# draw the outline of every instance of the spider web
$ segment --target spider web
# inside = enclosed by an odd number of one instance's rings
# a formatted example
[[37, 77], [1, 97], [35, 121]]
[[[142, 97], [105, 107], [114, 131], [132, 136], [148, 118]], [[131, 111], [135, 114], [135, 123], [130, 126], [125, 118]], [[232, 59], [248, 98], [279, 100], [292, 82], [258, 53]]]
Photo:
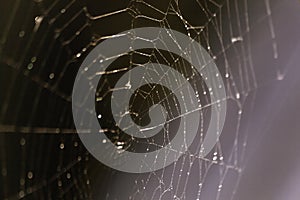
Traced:
[[[1, 74], [8, 74], [0, 78], [5, 82], [1, 102], [1, 180], [0, 198], [4, 199], [27, 198], [42, 199], [46, 198], [79, 199], [234, 199], [244, 167], [248, 135], [243, 117], [249, 113], [255, 101], [255, 90], [270, 81], [283, 79], [284, 74], [277, 64], [266, 72], [258, 74], [252, 49], [253, 39], [258, 32], [268, 38], [269, 52], [264, 52], [268, 59], [278, 59], [278, 51], [270, 1], [227, 0], [159, 1], [155, 3], [147, 0], [123, 1], [67, 1], [63, 0], [45, 1], [16, 1], [3, 2], [3, 16], [2, 27], [0, 52], [1, 58]], [[147, 107], [162, 102], [174, 124], [163, 128], [163, 138], [137, 142], [129, 137], [122, 137], [109, 112], [101, 112], [109, 105], [106, 101], [113, 91], [125, 88], [113, 88], [116, 81], [126, 72], [137, 66], [152, 62], [164, 63], [175, 68], [187, 77], [199, 93], [195, 93], [203, 109], [196, 110], [202, 115], [197, 140], [186, 154], [173, 164], [162, 170], [145, 174], [127, 174], [115, 171], [96, 161], [85, 149], [77, 135], [73, 122], [71, 104], [71, 91], [77, 71], [85, 56], [99, 43], [125, 30], [146, 26], [152, 26], [177, 30], [198, 41], [209, 53], [216, 63], [221, 73], [215, 76], [221, 76], [225, 84], [227, 95], [228, 110], [225, 126], [219, 141], [212, 152], [204, 158], [198, 156], [201, 142], [205, 136], [206, 120], [209, 115], [209, 108], [212, 104], [209, 99], [209, 88], [206, 88], [201, 76], [194, 74], [189, 64], [171, 53], [155, 49], [147, 49], [130, 52], [124, 55], [114, 55], [119, 58], [105, 71], [99, 71], [97, 75], [102, 75], [96, 96], [98, 119], [108, 137], [120, 150], [141, 151], [151, 151], [164, 145], [166, 137], [172, 137], [172, 131], [178, 122], [176, 118], [180, 109], [176, 99], [167, 88], [149, 84], [145, 85], [135, 92], [131, 100], [132, 118], [139, 124], [148, 124]], [[178, 89], [186, 83], [178, 83]], [[107, 156], [114, 158], [108, 151]]]

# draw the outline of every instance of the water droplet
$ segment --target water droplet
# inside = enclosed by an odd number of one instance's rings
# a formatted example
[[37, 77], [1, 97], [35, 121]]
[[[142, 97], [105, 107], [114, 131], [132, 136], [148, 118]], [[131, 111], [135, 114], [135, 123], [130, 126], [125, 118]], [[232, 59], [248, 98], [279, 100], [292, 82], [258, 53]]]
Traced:
[[31, 58], [31, 62], [34, 63], [35, 62], [37, 58], [35, 56]]
[[219, 185], [218, 187], [218, 191], [221, 191], [222, 187], [222, 185]]
[[25, 138], [21, 138], [20, 141], [20, 145], [23, 146], [27, 143], [26, 142]]
[[21, 178], [19, 182], [21, 186], [22, 184], [22, 186], [25, 185], [25, 179], [23, 178]]
[[243, 39], [240, 35], [239, 37], [232, 37], [231, 40], [232, 44], [233, 43], [241, 41], [243, 41]]
[[20, 38], [24, 37], [25, 33], [24, 31], [20, 31], [19, 34], [19, 35]]
[[278, 70], [277, 75], [277, 80], [283, 80], [284, 78], [284, 74], [279, 72]]
[[33, 68], [33, 64], [31, 63], [27, 65], [27, 69], [30, 70]]
[[33, 172], [29, 171], [27, 174], [28, 179], [32, 179], [33, 177]]
[[21, 192], [20, 190], [18, 194], [20, 198], [24, 198], [25, 194], [25, 193], [22, 189]]
[[53, 79], [55, 75], [54, 73], [51, 73], [49, 76], [50, 79]]
[[39, 16], [36, 16], [35, 19], [35, 23], [38, 24], [43, 20], [43, 17]]
[[58, 182], [58, 187], [61, 187], [62, 185], [62, 181], [60, 179]]

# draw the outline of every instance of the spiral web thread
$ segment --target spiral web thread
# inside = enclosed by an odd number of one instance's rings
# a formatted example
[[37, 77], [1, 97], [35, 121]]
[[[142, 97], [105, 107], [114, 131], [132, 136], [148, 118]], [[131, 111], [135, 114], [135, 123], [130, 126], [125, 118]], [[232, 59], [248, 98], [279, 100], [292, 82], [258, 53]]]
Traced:
[[[266, 24], [265, 34], [269, 34], [270, 53], [275, 61], [278, 57], [276, 38], [272, 17], [270, 1], [266, 0], [251, 4], [248, 0], [236, 1], [196, 1], [185, 2], [177, 1], [166, 1], [159, 3], [141, 0], [132, 1], [100, 2], [95, 6], [92, 1], [24, 1], [17, 0], [7, 3], [11, 9], [1, 35], [0, 58], [2, 69], [10, 75], [5, 79], [7, 87], [2, 99], [0, 128], [1, 136], [1, 197], [5, 199], [29, 197], [43, 198], [52, 197], [87, 199], [98, 198], [99, 194], [94, 193], [91, 181], [94, 172], [90, 166], [90, 157], [78, 139], [72, 120], [70, 95], [74, 78], [80, 64], [89, 51], [100, 42], [124, 30], [147, 25], [175, 29], [179, 26], [179, 30], [201, 43], [216, 61], [221, 73], [215, 75], [223, 78], [227, 93], [227, 99], [233, 106], [234, 128], [230, 129], [232, 133], [229, 153], [225, 155], [222, 142], [218, 142], [213, 152], [204, 159], [191, 152], [181, 158], [170, 169], [138, 176], [129, 184], [131, 190], [125, 195], [118, 196], [107, 186], [102, 183], [102, 196], [108, 199], [114, 197], [118, 199], [198, 199], [205, 198], [207, 191], [213, 192], [213, 199], [233, 199], [243, 170], [243, 156], [247, 147], [247, 134], [240, 130], [240, 126], [244, 112], [244, 104], [250, 94], [266, 82], [257, 78], [251, 50], [251, 35], [261, 23]], [[137, 63], [131, 63], [118, 69], [98, 73], [102, 75], [113, 75], [128, 70]], [[285, 75], [276, 65], [271, 71], [270, 80], [281, 80]], [[111, 169], [99, 166], [110, 175], [98, 175], [107, 179], [112, 185], [117, 176]], [[12, 144], [16, 152], [15, 161], [11, 160], [8, 144]], [[14, 175], [9, 166], [15, 162], [19, 163], [19, 167]], [[157, 55], [147, 54], [135, 51], [143, 56], [156, 59]], [[116, 90], [125, 88], [111, 88], [104, 92], [104, 96]], [[250, 10], [257, 10], [258, 15], [252, 18]], [[122, 149], [123, 142], [117, 142], [117, 147]], [[203, 140], [205, 130], [201, 129], [200, 133]], [[151, 93], [144, 93], [145, 97], [151, 97]], [[126, 23], [118, 23], [122, 17]], [[190, 192], [191, 184], [196, 185]], [[182, 63], [181, 68], [189, 67]], [[13, 111], [20, 115], [11, 115]], [[178, 83], [179, 88], [185, 83]], [[232, 181], [226, 184], [227, 178]], [[205, 91], [199, 95], [207, 95]], [[115, 133], [109, 129], [104, 131]], [[98, 96], [97, 101], [104, 97]], [[179, 62], [175, 58], [174, 63]], [[14, 189], [8, 186], [13, 185]]]

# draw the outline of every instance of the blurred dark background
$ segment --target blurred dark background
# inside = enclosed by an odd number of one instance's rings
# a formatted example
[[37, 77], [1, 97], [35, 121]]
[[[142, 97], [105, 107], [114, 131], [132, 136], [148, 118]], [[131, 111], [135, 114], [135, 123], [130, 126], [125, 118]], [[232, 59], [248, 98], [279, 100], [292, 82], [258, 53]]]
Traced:
[[[300, 2], [295, 0], [290, 1], [270, 0], [257, 1], [219, 0], [211, 1], [203, 0], [173, 1], [127, 0], [101, 1], [61, 0], [16, 0], [6, 1], [2, 0], [0, 10], [0, 89], [0, 199], [189, 199], [284, 199], [298, 199], [300, 195], [300, 146], [299, 124], [300, 92], [299, 82], [300, 24]], [[195, 37], [215, 58], [225, 83], [228, 96], [228, 112], [227, 119], [218, 148], [224, 149], [224, 160], [216, 164], [212, 154], [205, 160], [189, 161], [181, 159], [176, 164], [156, 173], [136, 175], [118, 172], [103, 165], [90, 156], [78, 138], [73, 122], [71, 104], [71, 95], [74, 79], [81, 63], [90, 50], [108, 36], [130, 29], [144, 26], [156, 26], [170, 28]], [[181, 178], [182, 171], [190, 173]], [[128, 59], [123, 59], [123, 64], [128, 65]], [[199, 171], [203, 171], [206, 176], [199, 176]], [[191, 162], [196, 164], [189, 168]]]

